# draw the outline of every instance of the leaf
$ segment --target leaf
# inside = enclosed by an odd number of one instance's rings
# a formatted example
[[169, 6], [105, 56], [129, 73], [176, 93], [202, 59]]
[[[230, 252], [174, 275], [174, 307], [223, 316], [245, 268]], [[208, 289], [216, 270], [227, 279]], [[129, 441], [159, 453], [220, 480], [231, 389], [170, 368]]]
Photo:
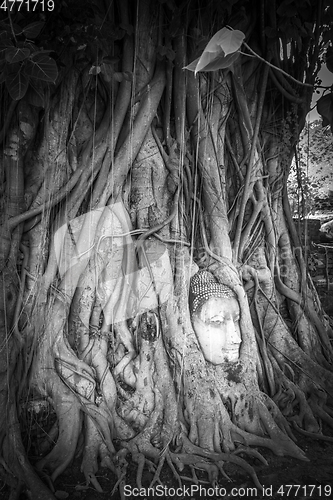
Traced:
[[33, 39], [35, 39], [39, 34], [44, 26], [45, 23], [43, 22], [38, 21], [31, 23], [24, 28], [23, 28], [22, 32], [26, 38]]
[[198, 62], [200, 58], [197, 58], [188, 65], [183, 68], [184, 69], [186, 69], [194, 72], [198, 63]]
[[114, 73], [113, 67], [112, 67], [113, 65], [109, 63], [103, 62], [100, 67], [101, 69], [101, 74], [102, 74], [104, 79], [106, 82], [110, 82], [112, 81], [112, 77]]
[[12, 23], [11, 24], [11, 33], [14, 32], [16, 36], [17, 35], [21, 35], [22, 33], [22, 29], [18, 24]]
[[99, 74], [100, 72], [101, 74], [101, 68], [102, 67], [93, 65], [90, 69], [89, 71], [89, 75], [95, 75], [95, 76]]
[[69, 493], [62, 490], [57, 490], [54, 494], [54, 496], [58, 499], [67, 499], [69, 497]]
[[200, 71], [204, 70], [206, 66], [213, 62], [216, 59], [220, 59], [218, 58], [224, 57], [225, 54], [224, 51], [220, 48], [218, 46], [214, 52], [207, 51], [209, 52], [204, 51], [202, 55], [199, 60], [195, 70], [195, 74], [199, 71]]
[[14, 63], [23, 61], [29, 57], [30, 55], [30, 51], [28, 48], [8, 47], [5, 52], [5, 56], [6, 60], [10, 63]]
[[6, 22], [0, 22], [0, 27], [2, 32], [1, 34], [5, 32], [12, 36], [13, 32], [16, 35], [20, 35], [22, 32], [22, 30], [20, 26], [14, 23], [11, 24]]
[[23, 98], [26, 93], [27, 89], [28, 89], [29, 81], [28, 77], [24, 74], [23, 68], [20, 68], [19, 71], [9, 73], [6, 77], [5, 83], [8, 91], [13, 100], [19, 100]]
[[184, 68], [196, 73], [199, 71], [212, 71], [229, 67], [238, 57], [240, 48], [245, 36], [240, 30], [230, 30], [227, 28], [223, 28], [213, 36], [205, 48], [200, 58], [194, 61]]
[[133, 82], [133, 73], [129, 71], [126, 71], [122, 73], [123, 75], [124, 80], [128, 81]]
[[284, 0], [280, 5], [277, 10], [277, 12], [279, 16], [292, 17], [297, 15], [298, 13], [296, 5], [293, 4], [294, 0]]
[[120, 59], [118, 56], [105, 56], [107, 57], [103, 57], [103, 63], [108, 64], [113, 64], [111, 65], [118, 63]]
[[[224, 69], [231, 66], [238, 58], [240, 54], [239, 51], [232, 54], [228, 54], [227, 56], [221, 55], [217, 55], [210, 61], [207, 64], [201, 71], [205, 71], [210, 72], [221, 69]], [[196, 68], [199, 58], [198, 58], [184, 68], [194, 72], [197, 72]]]
[[238, 30], [231, 30], [225, 27], [224, 27], [213, 36], [209, 42], [203, 52], [215, 52], [221, 48], [226, 55], [235, 52], [239, 50], [245, 37], [244, 33]]
[[[22, 41], [18, 40], [15, 42], [15, 46], [21, 48], [29, 48], [31, 51], [32, 53], [37, 51], [38, 50], [37, 46], [33, 44], [34, 43], [27, 40]], [[32, 47], [33, 49], [32, 51], [31, 49]]]
[[76, 485], [74, 489], [77, 491], [84, 491], [88, 490], [90, 486], [88, 485], [82, 485], [78, 484], [80, 485]]
[[10, 26], [3, 22], [0, 22], [0, 27], [1, 31], [0, 34], [0, 38], [4, 37], [5, 36], [11, 35], [11, 30]]
[[114, 72], [113, 75], [113, 79], [118, 82], [122, 82], [124, 78], [124, 77], [123, 73], [119, 72]]
[[7, 31], [0, 31], [0, 41], [3, 42], [10, 42], [9, 45], [13, 45], [13, 42], [12, 44], [10, 33], [7, 33]]
[[31, 56], [27, 63], [25, 71], [27, 75], [42, 81], [46, 82], [50, 82], [54, 83], [56, 80], [58, 75], [58, 71], [57, 66], [54, 60], [45, 54], [39, 53]]
[[9, 39], [4, 39], [0, 38], [0, 58], [3, 58], [5, 55], [6, 50], [10, 47], [13, 47], [13, 42]]
[[127, 35], [131, 36], [132, 35], [134, 31], [134, 27], [133, 26], [129, 24], [122, 23], [118, 26], [122, 29], [127, 33]]
[[233, 53], [226, 56], [220, 56], [222, 57], [217, 56], [213, 61], [206, 65], [206, 66], [203, 71], [210, 72], [221, 69], [225, 69], [231, 66], [238, 58], [240, 54], [239, 50], [238, 52]]
[[39, 86], [36, 84], [38, 81], [31, 80], [30, 82], [29, 89], [28, 89], [26, 97], [29, 103], [34, 106], [38, 108], [44, 108], [44, 110], [46, 106], [47, 98], [46, 100], [45, 88], [43, 88], [41, 82], [40, 82]]

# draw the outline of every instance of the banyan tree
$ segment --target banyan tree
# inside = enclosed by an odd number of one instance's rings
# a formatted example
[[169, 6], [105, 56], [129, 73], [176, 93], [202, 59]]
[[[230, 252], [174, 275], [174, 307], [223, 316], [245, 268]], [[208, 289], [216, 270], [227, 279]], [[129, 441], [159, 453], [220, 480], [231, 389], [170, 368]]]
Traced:
[[[266, 449], [303, 460], [306, 454], [296, 445], [293, 431], [322, 435], [322, 423], [333, 425], [332, 329], [309, 276], [303, 250], [292, 219], [285, 185], [298, 138], [308, 113], [325, 50], [330, 50], [331, 9], [327, 0], [106, 0], [39, 2], [35, 9], [3, 2], [0, 27], [1, 255], [0, 474], [15, 499], [24, 489], [35, 499], [53, 499], [52, 482], [70, 465], [79, 452], [85, 480], [100, 489], [96, 475], [100, 466], [108, 466], [114, 474], [114, 488], [124, 489], [128, 461], [136, 462], [138, 486], [145, 466], [151, 468], [157, 485], [162, 467], [170, 467], [176, 478], [205, 470], [212, 485], [219, 480], [228, 461], [246, 470], [257, 485], [261, 483], [245, 457]], [[29, 434], [29, 420], [40, 418], [40, 435]]]

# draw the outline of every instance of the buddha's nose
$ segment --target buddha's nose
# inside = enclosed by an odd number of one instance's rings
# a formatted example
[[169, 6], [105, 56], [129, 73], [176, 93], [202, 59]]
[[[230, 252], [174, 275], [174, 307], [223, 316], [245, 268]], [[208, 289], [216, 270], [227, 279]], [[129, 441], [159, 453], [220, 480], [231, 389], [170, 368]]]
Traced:
[[241, 337], [239, 329], [235, 324], [234, 321], [230, 320], [229, 322], [228, 320], [227, 331], [227, 338], [228, 344], [239, 344], [241, 341]]

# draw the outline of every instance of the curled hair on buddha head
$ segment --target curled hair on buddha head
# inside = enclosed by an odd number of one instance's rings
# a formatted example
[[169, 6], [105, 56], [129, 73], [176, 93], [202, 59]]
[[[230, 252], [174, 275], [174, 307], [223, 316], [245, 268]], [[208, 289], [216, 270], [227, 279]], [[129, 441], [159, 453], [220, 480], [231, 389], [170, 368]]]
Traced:
[[199, 311], [202, 305], [209, 299], [213, 297], [230, 298], [238, 298], [231, 288], [217, 281], [213, 275], [213, 274], [205, 270], [200, 270], [190, 279], [189, 300], [189, 306], [191, 315]]

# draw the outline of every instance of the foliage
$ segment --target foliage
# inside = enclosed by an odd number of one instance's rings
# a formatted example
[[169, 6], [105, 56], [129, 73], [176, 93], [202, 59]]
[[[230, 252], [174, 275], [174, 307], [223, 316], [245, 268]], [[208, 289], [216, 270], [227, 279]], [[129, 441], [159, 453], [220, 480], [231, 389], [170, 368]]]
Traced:
[[302, 159], [296, 163], [294, 161], [288, 180], [288, 196], [290, 201], [292, 213], [294, 217], [306, 218], [306, 217], [315, 213], [316, 207], [313, 202], [318, 184], [312, 182], [306, 174], [306, 165]]
[[[322, 60], [326, 63], [327, 69], [333, 74], [333, 45], [332, 14], [331, 10], [327, 8], [324, 22], [325, 24], [325, 29], [323, 30], [322, 39], [323, 40], [325, 49], [321, 55]], [[330, 124], [331, 131], [333, 134], [333, 86], [329, 89], [325, 89], [325, 93], [317, 102], [317, 109], [318, 113], [322, 116], [324, 128], [325, 127]]]
[[331, 173], [330, 164], [332, 152], [332, 139], [327, 128], [323, 130], [319, 121], [307, 124], [300, 137], [300, 141], [297, 147], [296, 158], [292, 165], [290, 176], [288, 178], [288, 194], [290, 198], [294, 215], [299, 215], [305, 217], [310, 214], [314, 214], [320, 207], [320, 200], [324, 200], [328, 198], [329, 194], [333, 187], [333, 177]]
[[10, 95], [13, 100], [19, 100], [23, 98], [27, 91], [29, 84], [38, 88], [40, 84], [55, 83], [58, 76], [58, 70], [55, 61], [49, 55], [51, 50], [44, 50], [34, 43], [46, 24], [41, 21], [36, 21], [28, 24], [22, 27], [9, 21], [0, 21], [0, 83], [4, 82]]
[[320, 207], [323, 200], [327, 199], [333, 188], [333, 175], [331, 167], [331, 160], [333, 153], [333, 139], [329, 131], [328, 127], [323, 128], [320, 119], [306, 124], [306, 125], [300, 136], [300, 140], [296, 152], [296, 158], [292, 165], [290, 176], [288, 178], [288, 193], [291, 203], [294, 215], [301, 215], [303, 218], [310, 214], [314, 214]]

